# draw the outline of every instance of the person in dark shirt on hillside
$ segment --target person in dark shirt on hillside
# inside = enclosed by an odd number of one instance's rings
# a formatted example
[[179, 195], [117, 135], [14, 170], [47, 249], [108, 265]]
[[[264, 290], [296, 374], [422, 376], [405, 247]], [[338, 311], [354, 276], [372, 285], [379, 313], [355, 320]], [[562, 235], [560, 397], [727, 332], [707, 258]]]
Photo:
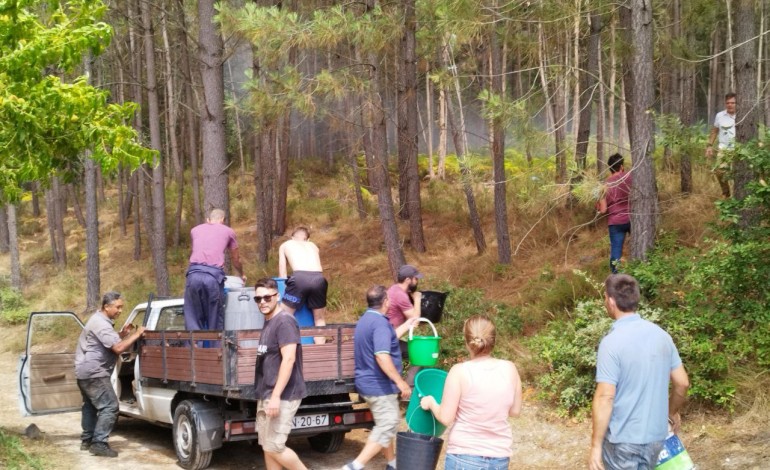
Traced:
[[231, 228], [224, 224], [225, 214], [222, 209], [212, 209], [206, 223], [198, 225], [191, 230], [192, 251], [186, 275], [186, 282], [184, 296], [184, 307], [185, 329], [190, 330], [224, 330], [224, 311], [225, 251], [229, 250], [233, 267], [238, 271], [244, 281], [246, 280], [240, 258], [235, 233]]
[[625, 172], [623, 157], [617, 153], [610, 156], [608, 160], [608, 166], [611, 173], [606, 182], [605, 194], [597, 204], [597, 209], [600, 214], [608, 214], [608, 228], [611, 246], [610, 259], [610, 268], [612, 273], [617, 273], [620, 260], [622, 256], [625, 238], [631, 231], [629, 203], [629, 197], [631, 192], [632, 178], [630, 173]]
[[270, 470], [285, 468], [292, 470], [306, 470], [305, 466], [294, 451], [285, 445], [292, 426], [292, 422], [302, 400], [307, 394], [306, 386], [303, 378], [301, 338], [298, 324], [294, 316], [285, 312], [278, 302], [278, 287], [275, 279], [263, 278], [256, 282], [254, 299], [265, 319], [258, 346], [255, 374], [255, 384], [257, 403], [256, 426], [259, 444], [263, 448], [266, 468]]

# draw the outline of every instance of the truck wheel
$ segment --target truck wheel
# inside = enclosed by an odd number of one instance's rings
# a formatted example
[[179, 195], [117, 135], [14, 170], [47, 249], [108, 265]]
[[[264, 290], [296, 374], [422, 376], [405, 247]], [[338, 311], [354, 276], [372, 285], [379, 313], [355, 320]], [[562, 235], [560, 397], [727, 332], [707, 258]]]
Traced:
[[345, 438], [345, 432], [337, 431], [339, 432], [326, 432], [307, 438], [312, 449], [318, 452], [328, 454], [333, 453], [339, 450]]
[[193, 403], [188, 400], [183, 400], [174, 411], [173, 436], [174, 447], [181, 467], [188, 470], [201, 470], [207, 468], [211, 461], [212, 455], [212, 451], [201, 451], [198, 442], [198, 430], [193, 415]]

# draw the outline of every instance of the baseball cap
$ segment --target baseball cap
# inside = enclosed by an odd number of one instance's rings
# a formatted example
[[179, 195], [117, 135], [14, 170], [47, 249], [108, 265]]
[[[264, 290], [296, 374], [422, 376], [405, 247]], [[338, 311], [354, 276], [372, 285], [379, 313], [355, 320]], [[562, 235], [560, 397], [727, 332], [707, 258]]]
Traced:
[[417, 279], [423, 278], [423, 274], [418, 271], [414, 266], [407, 264], [400, 267], [398, 271], [398, 279], [404, 279], [409, 277], [414, 278], [419, 278]]

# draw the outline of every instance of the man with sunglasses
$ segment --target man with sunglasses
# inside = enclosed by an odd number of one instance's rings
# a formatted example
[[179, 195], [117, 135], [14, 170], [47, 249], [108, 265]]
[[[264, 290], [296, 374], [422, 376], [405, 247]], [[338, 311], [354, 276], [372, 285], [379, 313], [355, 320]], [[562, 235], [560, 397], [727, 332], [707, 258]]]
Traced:
[[184, 298], [184, 307], [185, 329], [190, 330], [224, 330], [224, 310], [225, 252], [229, 249], [232, 265], [245, 281], [244, 271], [239, 256], [239, 251], [235, 233], [231, 228], [224, 224], [225, 212], [220, 209], [212, 209], [206, 223], [198, 225], [191, 230], [192, 251], [187, 271]]
[[254, 299], [265, 318], [259, 341], [255, 374], [255, 384], [257, 403], [256, 425], [259, 444], [263, 448], [266, 468], [271, 469], [307, 470], [294, 451], [285, 445], [292, 426], [292, 421], [299, 407], [301, 401], [307, 394], [302, 367], [302, 351], [299, 327], [295, 317], [279, 306], [277, 282], [269, 277], [256, 281]]

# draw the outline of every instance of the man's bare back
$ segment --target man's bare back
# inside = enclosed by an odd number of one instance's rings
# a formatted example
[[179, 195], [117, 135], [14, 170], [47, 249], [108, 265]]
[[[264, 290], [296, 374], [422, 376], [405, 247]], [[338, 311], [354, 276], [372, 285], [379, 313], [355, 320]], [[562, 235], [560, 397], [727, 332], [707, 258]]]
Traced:
[[281, 245], [279, 249], [279, 276], [284, 278], [288, 276], [287, 263], [295, 271], [321, 272], [323, 271], [320, 259], [319, 249], [313, 242], [305, 240], [300, 240], [296, 238], [292, 238]]

